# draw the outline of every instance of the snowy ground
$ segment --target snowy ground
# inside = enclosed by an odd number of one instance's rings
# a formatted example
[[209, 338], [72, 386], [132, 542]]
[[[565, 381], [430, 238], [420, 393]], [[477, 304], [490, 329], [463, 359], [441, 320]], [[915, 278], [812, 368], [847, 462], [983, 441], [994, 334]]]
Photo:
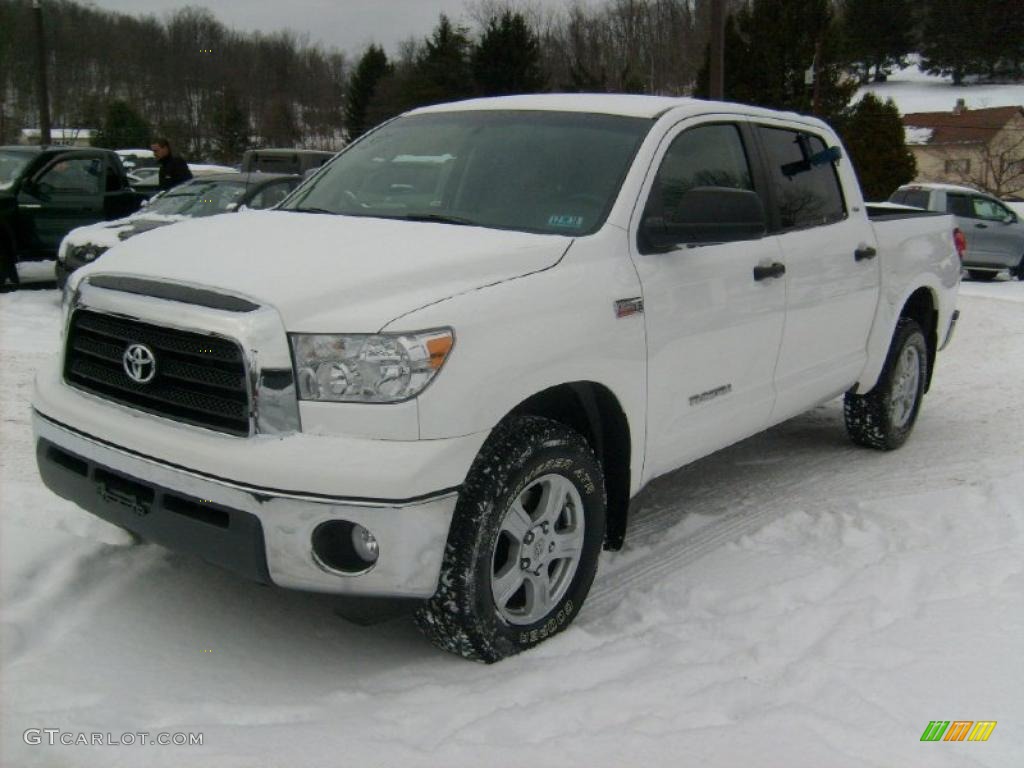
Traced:
[[871, 92], [883, 101], [892, 97], [902, 114], [941, 111], [952, 111], [958, 99], [964, 99], [967, 107], [973, 109], [1024, 105], [1024, 84], [998, 84], [970, 83], [954, 87], [951, 77], [941, 77], [921, 72], [917, 66], [917, 55], [910, 57], [911, 62], [908, 67], [895, 70], [884, 83], [873, 83], [863, 86], [854, 98], [858, 101], [864, 93]]
[[[843, 438], [840, 405], [835, 401], [659, 481], [645, 493], [623, 553], [604, 557], [592, 597], [573, 628], [532, 652], [487, 668], [433, 651], [405, 618], [369, 628], [350, 625], [332, 615], [330, 598], [252, 586], [205, 564], [148, 545], [132, 546], [126, 535], [47, 493], [36, 477], [28, 413], [33, 368], [55, 349], [58, 328], [57, 291], [39, 290], [0, 295], [0, 562], [2, 669], [0, 676], [0, 765], [7, 766], [502, 766], [778, 766], [793, 767], [1021, 766], [1024, 746], [1024, 410], [1024, 282], [965, 283], [958, 336], [941, 361], [912, 441], [893, 455], [856, 449]], [[27, 746], [21, 736], [27, 728], [57, 728], [70, 733], [203, 732], [204, 746]], [[999, 721], [987, 743], [921, 743], [922, 731], [934, 719]]]

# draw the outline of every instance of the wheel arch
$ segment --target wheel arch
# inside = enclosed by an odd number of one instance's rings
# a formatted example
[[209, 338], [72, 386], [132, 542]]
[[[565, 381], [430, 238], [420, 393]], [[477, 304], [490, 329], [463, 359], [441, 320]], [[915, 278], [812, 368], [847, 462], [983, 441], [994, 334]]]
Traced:
[[920, 326], [924, 332], [928, 356], [928, 365], [925, 386], [925, 393], [929, 390], [938, 350], [938, 299], [930, 288], [923, 286], [913, 291], [904, 303], [897, 318], [907, 318], [915, 320]]
[[546, 417], [564, 424], [579, 432], [588, 440], [600, 463], [605, 477], [607, 504], [605, 549], [620, 549], [626, 533], [630, 493], [632, 450], [630, 424], [620, 401], [607, 386], [591, 381], [574, 381], [550, 387], [530, 396], [513, 408], [505, 418], [515, 415], [529, 415]]

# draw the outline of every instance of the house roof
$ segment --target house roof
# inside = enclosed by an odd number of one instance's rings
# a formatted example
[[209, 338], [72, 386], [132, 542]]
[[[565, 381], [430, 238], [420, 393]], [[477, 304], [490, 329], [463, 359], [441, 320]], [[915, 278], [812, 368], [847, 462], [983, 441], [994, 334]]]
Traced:
[[[917, 140], [910, 143], [931, 145], [950, 144], [970, 144], [987, 143], [1015, 117], [1019, 116], [1024, 117], [1024, 106], [1008, 106], [1004, 107], [977, 109], [962, 108], [946, 112], [909, 113], [902, 117], [904, 126], [910, 129], [919, 129], [912, 136]], [[931, 130], [931, 135], [924, 134], [924, 129]]]

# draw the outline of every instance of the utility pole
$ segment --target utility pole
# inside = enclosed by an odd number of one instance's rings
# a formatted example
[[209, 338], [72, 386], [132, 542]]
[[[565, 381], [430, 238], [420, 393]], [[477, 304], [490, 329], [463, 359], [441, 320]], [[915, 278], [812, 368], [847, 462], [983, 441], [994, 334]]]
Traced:
[[822, 41], [820, 37], [816, 42], [813, 66], [812, 114], [820, 116], [822, 112], [821, 107], [821, 89], [822, 67], [821, 61], [822, 57]]
[[41, 3], [40, 0], [33, 0], [33, 12], [35, 19], [37, 51], [37, 94], [39, 114], [40, 144], [46, 145], [51, 143], [50, 117], [46, 65], [47, 58], [45, 44]]
[[713, 100], [723, 100], [725, 96], [724, 89], [724, 0], [711, 0], [710, 49], [709, 72], [709, 97]]

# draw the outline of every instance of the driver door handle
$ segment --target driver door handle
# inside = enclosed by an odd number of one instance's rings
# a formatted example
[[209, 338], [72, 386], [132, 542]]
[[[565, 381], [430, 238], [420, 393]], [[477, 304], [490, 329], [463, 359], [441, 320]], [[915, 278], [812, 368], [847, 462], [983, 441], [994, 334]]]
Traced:
[[877, 250], [871, 246], [864, 246], [856, 249], [854, 253], [856, 261], [861, 262], [860, 261], [872, 259], [877, 255]]
[[784, 264], [777, 262], [767, 265], [758, 265], [753, 268], [754, 281], [760, 281], [772, 278], [778, 278], [785, 274], [786, 268]]

